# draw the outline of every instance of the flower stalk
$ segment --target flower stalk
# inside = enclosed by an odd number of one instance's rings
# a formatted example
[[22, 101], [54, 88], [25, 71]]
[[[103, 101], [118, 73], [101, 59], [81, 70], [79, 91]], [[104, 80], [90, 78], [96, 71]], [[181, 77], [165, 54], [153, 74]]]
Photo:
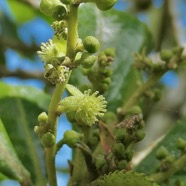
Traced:
[[[48, 114], [48, 118], [49, 126], [48, 130], [56, 137], [56, 130], [57, 126], [58, 116], [56, 113], [56, 110], [60, 101], [66, 85], [68, 82], [71, 72], [69, 72], [69, 77], [61, 84], [57, 84], [53, 94], [52, 97], [49, 107]], [[67, 46], [67, 50], [66, 54], [69, 58], [73, 58], [75, 54], [76, 41], [77, 37], [77, 33], [78, 13], [78, 6], [72, 4], [71, 6], [70, 4], [70, 10], [68, 20], [68, 31]], [[45, 148], [45, 155], [48, 178], [50, 186], [57, 186], [56, 171], [55, 162], [56, 148], [56, 144], [53, 145], [53, 146], [49, 148]]]

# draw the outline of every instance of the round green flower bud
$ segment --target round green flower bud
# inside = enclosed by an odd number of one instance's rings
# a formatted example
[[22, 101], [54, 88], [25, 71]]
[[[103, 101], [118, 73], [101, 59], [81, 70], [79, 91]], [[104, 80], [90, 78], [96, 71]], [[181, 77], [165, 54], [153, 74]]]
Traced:
[[41, 123], [48, 123], [48, 114], [47, 116], [46, 112], [41, 112], [43, 113], [39, 114], [38, 118], [38, 122]]
[[99, 91], [102, 95], [107, 89], [108, 91], [109, 85], [106, 83], [101, 83], [100, 86]]
[[103, 71], [99, 71], [106, 77], [111, 77], [113, 72], [112, 69], [104, 69]]
[[181, 150], [185, 150], [186, 148], [186, 141], [181, 138], [179, 138], [176, 142], [176, 144], [177, 148]]
[[102, 155], [98, 155], [100, 156], [96, 157], [95, 162], [96, 167], [98, 170], [102, 169], [102, 168], [106, 163], [107, 165], [107, 162], [104, 156]]
[[123, 141], [124, 141], [127, 136], [127, 134], [126, 129], [118, 129], [120, 130], [116, 130], [116, 133], [114, 137], [115, 137], [116, 141], [122, 142]]
[[51, 148], [55, 143], [55, 137], [52, 133], [48, 132], [44, 134], [41, 139], [41, 144], [46, 148]]
[[109, 85], [111, 82], [111, 78], [109, 77], [105, 78], [104, 78], [101, 83], [105, 83]]
[[127, 112], [132, 115], [138, 114], [141, 114], [142, 112], [141, 108], [139, 106], [135, 105], [136, 106], [131, 107], [129, 111]]
[[165, 159], [169, 154], [168, 150], [164, 147], [162, 146], [157, 150], [156, 154], [156, 158], [160, 160]]
[[98, 56], [98, 59], [99, 65], [104, 66], [107, 64], [107, 57], [105, 53], [104, 52], [100, 52]]
[[99, 50], [100, 46], [100, 43], [99, 42], [95, 37], [91, 36], [87, 36], [83, 41], [83, 45], [85, 49], [86, 50], [90, 53], [95, 53]]
[[117, 117], [115, 113], [110, 111], [108, 111], [108, 113], [107, 111], [103, 117], [102, 116], [102, 121], [108, 124], [113, 123], [117, 121]]
[[102, 10], [103, 11], [109, 10], [110, 9], [114, 6], [117, 1], [118, 0], [92, 0], [92, 2], [95, 2], [98, 9]]
[[81, 60], [81, 66], [82, 64], [83, 68], [88, 69], [92, 67], [96, 61], [97, 60], [97, 56], [91, 55], [90, 53], [86, 52], [84, 52], [81, 57], [80, 62]]
[[174, 55], [172, 51], [164, 49], [162, 50], [161, 50], [160, 54], [160, 58], [164, 61], [169, 61], [173, 56]]
[[122, 157], [123, 156], [125, 152], [125, 148], [123, 144], [121, 143], [117, 143], [115, 144], [114, 144], [113, 148], [113, 152], [116, 157]]
[[63, 139], [66, 144], [70, 147], [73, 148], [75, 147], [77, 143], [81, 141], [83, 137], [83, 134], [81, 134], [73, 130], [67, 130], [64, 134], [64, 135]]
[[175, 161], [175, 157], [171, 155], [170, 155], [166, 157], [165, 160], [167, 163], [171, 164]]
[[65, 5], [59, 5], [55, 7], [52, 13], [52, 17], [56, 20], [58, 21], [62, 20], [66, 18], [68, 14], [68, 11]]
[[68, 5], [72, 4], [74, 1], [75, 0], [60, 0], [63, 4]]
[[122, 160], [118, 162], [117, 168], [120, 170], [126, 169], [126, 168], [128, 164], [126, 160]]
[[100, 142], [98, 137], [94, 136], [90, 136], [92, 137], [89, 137], [88, 144], [91, 148], [93, 150], [96, 146], [97, 148], [98, 143]]
[[84, 0], [84, 2], [92, 2], [96, 4], [97, 8], [103, 11], [109, 10], [110, 9], [114, 6], [117, 1], [118, 0]]
[[111, 57], [113, 57], [114, 59], [115, 55], [115, 49], [113, 48], [106, 48], [104, 52], [105, 52], [106, 56]]
[[34, 128], [34, 132], [39, 135], [44, 132], [45, 128], [44, 126], [35, 126]]
[[52, 16], [54, 10], [56, 6], [60, 5], [62, 3], [58, 0], [41, 0], [40, 7], [40, 11], [46, 15], [48, 16]]
[[137, 130], [135, 134], [135, 135], [137, 142], [138, 142], [144, 139], [145, 135], [145, 132], [142, 130]]
[[132, 160], [134, 154], [134, 150], [127, 150], [126, 153], [127, 160], [130, 161]]

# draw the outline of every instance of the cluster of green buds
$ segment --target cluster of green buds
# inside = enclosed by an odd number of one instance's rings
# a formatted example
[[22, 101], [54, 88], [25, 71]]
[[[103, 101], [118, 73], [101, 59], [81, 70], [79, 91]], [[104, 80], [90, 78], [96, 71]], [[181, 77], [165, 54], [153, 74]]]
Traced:
[[[163, 146], [161, 146], [156, 152], [156, 157], [160, 162], [159, 168], [158, 171], [167, 171], [172, 165], [175, 161], [177, 159], [178, 159], [180, 158], [176, 156], [171, 153]], [[186, 151], [186, 140], [182, 139], [183, 138], [178, 138], [176, 141], [176, 148], [181, 151], [180, 155], [179, 156], [185, 155]]]
[[158, 171], [167, 171], [175, 160], [175, 157], [171, 154], [169, 153], [167, 149], [163, 146], [162, 146], [157, 150], [156, 154], [156, 158], [160, 161], [160, 165], [159, 166]]
[[139, 53], [135, 55], [135, 67], [140, 70], [145, 70], [155, 72], [159, 70], [173, 70], [177, 68], [179, 64], [185, 62], [185, 57], [183, 56], [183, 52], [184, 48], [182, 47], [177, 47], [170, 50], [166, 49], [161, 50], [160, 55], [160, 59], [157, 61], [156, 62], [149, 57], [146, 56], [145, 51], [144, 49], [140, 55]]
[[100, 155], [95, 157], [95, 163], [97, 170], [100, 174], [106, 174], [115, 170], [126, 170], [130, 169], [130, 163], [134, 154], [134, 152], [133, 148], [134, 144], [144, 139], [145, 135], [145, 132], [143, 131], [144, 123], [141, 113], [137, 115], [134, 115], [120, 123], [116, 125], [116, 126], [113, 132], [114, 141], [112, 146], [111, 149], [110, 153], [106, 154], [98, 154]]
[[55, 137], [52, 133], [48, 131], [48, 124], [49, 126], [48, 120], [48, 116], [45, 112], [41, 112], [43, 113], [39, 114], [38, 119], [38, 123], [39, 123], [38, 125], [34, 127], [34, 131], [41, 139], [41, 144], [44, 146], [42, 147], [48, 148], [52, 147], [55, 143]]
[[[93, 66], [94, 67], [87, 70], [84, 70], [83, 68], [83, 74], [87, 76], [90, 81], [91, 82], [94, 89], [99, 91], [102, 94], [107, 90], [111, 82], [112, 71], [111, 66], [114, 60], [115, 54], [115, 49], [111, 48], [108, 48], [103, 51], [100, 51], [98, 55], [98, 61], [97, 65]], [[92, 73], [94, 73], [94, 76], [92, 76]]]
[[60, 113], [65, 113], [72, 112], [74, 113], [74, 117], [77, 123], [79, 124], [91, 126], [97, 122], [98, 121], [98, 117], [102, 117], [106, 111], [106, 105], [107, 103], [102, 95], [98, 95], [98, 93], [97, 91], [92, 94], [90, 89], [86, 91], [83, 93], [73, 86], [67, 83], [66, 88], [72, 96], [67, 97], [60, 101], [57, 111], [58, 115], [62, 114]]
[[100, 44], [98, 40], [94, 37], [92, 36], [88, 36], [82, 41], [80, 38], [77, 44], [76, 50], [77, 54], [75, 58], [74, 62], [77, 66], [80, 65], [85, 69], [89, 69], [94, 65], [97, 60], [97, 55], [93, 55], [96, 53], [97, 53], [100, 48]]
[[185, 57], [183, 56], [183, 52], [184, 48], [182, 47], [178, 47], [174, 48], [172, 50], [168, 50], [164, 49], [160, 52], [160, 56], [161, 60], [165, 62], [165, 68], [169, 70], [173, 70], [177, 68], [179, 64], [185, 62]]
[[116, 125], [116, 128], [114, 132], [115, 142], [115, 143], [112, 150], [114, 155], [114, 160], [119, 170], [120, 169], [126, 169], [128, 164], [132, 159], [134, 151], [133, 150], [133, 145], [130, 144], [134, 144], [144, 139], [145, 135], [145, 133], [143, 129], [144, 127], [144, 123], [143, 119], [142, 114], [136, 114]]

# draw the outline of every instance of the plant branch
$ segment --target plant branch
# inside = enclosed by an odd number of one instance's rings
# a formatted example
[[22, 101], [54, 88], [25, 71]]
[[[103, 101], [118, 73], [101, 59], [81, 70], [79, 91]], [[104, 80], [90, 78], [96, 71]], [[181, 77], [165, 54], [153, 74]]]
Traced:
[[16, 71], [11, 71], [1, 65], [0, 66], [0, 78], [3, 77], [17, 77], [23, 79], [37, 79], [45, 81], [47, 80], [45, 78], [44, 80], [43, 73], [38, 71], [38, 72], [35, 71], [34, 73], [33, 71], [31, 72], [25, 71], [20, 69], [14, 70]]
[[14, 38], [13, 40], [13, 38], [9, 38], [0, 36], [0, 44], [1, 48], [5, 49], [7, 48], [11, 48], [20, 52], [26, 55], [26, 56], [30, 56], [31, 54], [35, 54], [38, 49], [39, 51], [39, 47], [34, 44], [33, 44], [30, 46], [27, 45]]
[[154, 86], [164, 74], [167, 71], [165, 70], [159, 70], [159, 71], [153, 74], [152, 75], [144, 84], [140, 86], [128, 100], [124, 105], [124, 106], [120, 108], [119, 107], [117, 111], [119, 115], [125, 115], [132, 106], [138, 101], [139, 97], [143, 95], [145, 91], [146, 91], [150, 88]]
[[158, 183], [162, 183], [162, 182], [167, 180], [173, 175], [177, 172], [185, 168], [186, 164], [186, 155], [183, 155], [171, 165], [167, 171], [157, 173], [150, 176], [154, 181]]
[[[78, 12], [78, 6], [76, 6], [72, 4], [70, 7], [69, 17], [67, 21], [68, 23], [68, 32], [67, 45], [67, 49], [66, 56], [70, 57], [68, 58], [73, 58], [75, 54], [76, 43], [77, 37], [77, 32]], [[68, 82], [69, 79], [68, 77], [65, 82], [62, 84], [57, 84], [55, 89], [50, 103], [48, 112], [49, 128], [48, 130], [56, 136], [56, 132], [57, 122], [58, 117], [56, 111], [59, 102], [64, 91], [65, 87]], [[45, 149], [46, 163], [47, 171], [48, 175], [49, 183], [51, 186], [57, 186], [56, 175], [55, 159], [56, 151], [56, 143], [53, 147]], [[70, 78], [71, 71], [69, 74], [69, 76]]]
[[85, 159], [85, 160], [87, 167], [88, 170], [91, 176], [92, 176], [91, 179], [96, 179], [94, 178], [98, 177], [98, 175], [95, 165], [91, 162], [93, 162], [91, 150], [90, 149], [86, 144], [82, 143], [79, 143], [75, 146], [80, 149]]

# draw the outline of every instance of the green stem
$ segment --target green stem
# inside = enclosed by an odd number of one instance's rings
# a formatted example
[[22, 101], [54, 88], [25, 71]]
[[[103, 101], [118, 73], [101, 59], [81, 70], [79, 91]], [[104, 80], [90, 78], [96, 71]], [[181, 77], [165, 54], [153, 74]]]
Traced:
[[[76, 43], [77, 37], [77, 33], [78, 13], [78, 6], [72, 5], [71, 4], [70, 9], [68, 23], [68, 30], [67, 49], [66, 56], [67, 56], [72, 59], [74, 58], [75, 52]], [[62, 84], [57, 84], [53, 94], [52, 97], [49, 107], [48, 114], [49, 126], [48, 130], [53, 134], [56, 136], [56, 130], [58, 117], [56, 111], [59, 102], [64, 91], [65, 87], [68, 82], [69, 78], [66, 78], [68, 79]], [[50, 186], [57, 186], [56, 173], [55, 161], [56, 149], [57, 148], [56, 143], [53, 147], [45, 149], [45, 158], [47, 170], [48, 178]], [[69, 74], [69, 76], [70, 78], [71, 71]]]
[[92, 153], [90, 149], [86, 144], [82, 143], [79, 143], [75, 146], [80, 149], [85, 159], [85, 160], [87, 167], [88, 170], [91, 176], [90, 180], [91, 178], [91, 180], [96, 178], [97, 176], [98, 178], [98, 174], [95, 166], [93, 163], [93, 160]]
[[161, 172], [154, 174], [150, 176], [154, 181], [158, 183], [162, 183], [162, 182], [167, 180], [168, 179], [177, 172], [185, 168], [186, 164], [186, 155], [182, 155], [179, 159], [174, 162], [167, 171], [163, 172]]
[[61, 141], [60, 139], [56, 145], [56, 155], [57, 153], [57, 152], [61, 149], [64, 144], [65, 144], [64, 139], [61, 139]]
[[[50, 103], [48, 112], [49, 126], [49, 131], [55, 135], [56, 136], [57, 119], [58, 119], [56, 112], [56, 109], [63, 93], [65, 88], [65, 86], [68, 81], [69, 80], [65, 80], [67, 81], [62, 84], [57, 84]], [[57, 186], [56, 172], [55, 163], [56, 148], [56, 144], [50, 148], [45, 148], [45, 158], [47, 170], [48, 178], [50, 186]]]
[[142, 85], [137, 89], [134, 93], [124, 105], [124, 106], [118, 109], [118, 114], [121, 115], [125, 115], [132, 106], [138, 101], [139, 97], [143, 95], [145, 91], [146, 91], [150, 88], [154, 86], [164, 74], [167, 71], [163, 70], [158, 71], [160, 72], [153, 73], [151, 77]]
[[78, 24], [78, 5], [73, 5], [73, 3], [70, 7], [70, 9], [68, 21], [68, 31], [67, 48], [67, 56], [72, 59], [74, 58], [75, 53], [76, 45], [78, 34], [77, 30]]

